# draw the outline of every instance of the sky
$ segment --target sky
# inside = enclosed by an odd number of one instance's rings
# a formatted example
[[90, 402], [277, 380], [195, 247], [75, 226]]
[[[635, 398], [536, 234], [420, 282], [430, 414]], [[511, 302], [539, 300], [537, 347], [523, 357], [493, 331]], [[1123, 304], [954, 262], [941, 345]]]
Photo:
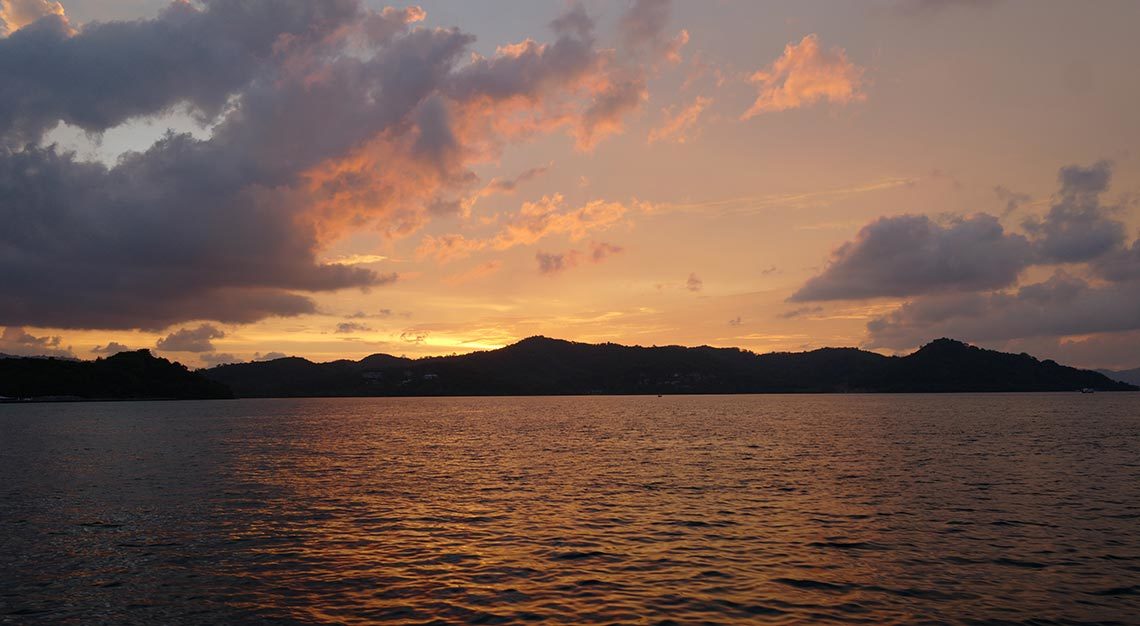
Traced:
[[360, 0], [69, 0], [0, 0], [0, 352], [93, 358], [139, 347], [195, 367], [292, 355], [323, 361], [378, 353], [421, 357], [493, 349], [536, 334], [587, 342], [734, 346], [760, 352], [851, 346], [902, 354], [941, 336], [1085, 367], [1140, 367], [1140, 73], [1139, 3], [984, 0], [880, 0], [856, 3], [731, 1], [437, 2], [392, 6]]

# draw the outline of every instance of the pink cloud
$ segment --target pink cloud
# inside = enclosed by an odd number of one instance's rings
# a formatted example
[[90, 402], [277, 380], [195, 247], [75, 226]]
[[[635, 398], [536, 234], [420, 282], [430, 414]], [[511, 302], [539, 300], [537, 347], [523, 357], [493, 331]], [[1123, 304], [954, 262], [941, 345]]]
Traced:
[[760, 114], [797, 108], [825, 101], [841, 104], [864, 100], [866, 96], [861, 90], [865, 69], [856, 65], [848, 59], [845, 51], [837, 47], [825, 51], [821, 46], [817, 35], [811, 34], [804, 37], [799, 44], [789, 43], [780, 58], [767, 67], [752, 74], [750, 81], [761, 86], [754, 104], [740, 117], [745, 120]]
[[650, 144], [660, 141], [668, 141], [678, 143], [685, 143], [696, 126], [702, 113], [714, 101], [710, 98], [697, 97], [692, 104], [675, 112], [673, 108], [662, 109], [663, 121], [661, 125], [651, 130], [647, 137]]

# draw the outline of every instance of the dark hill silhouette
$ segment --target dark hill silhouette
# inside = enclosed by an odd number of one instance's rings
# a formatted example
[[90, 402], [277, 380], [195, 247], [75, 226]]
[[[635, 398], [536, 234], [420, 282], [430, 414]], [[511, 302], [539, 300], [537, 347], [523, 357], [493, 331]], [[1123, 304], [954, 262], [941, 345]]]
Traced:
[[594, 345], [534, 336], [501, 349], [456, 356], [408, 359], [379, 354], [357, 361], [343, 360], [320, 364], [297, 358], [218, 366], [205, 372], [206, 377], [229, 386], [238, 397], [297, 396], [520, 395], [701, 393], [1034, 391], [1135, 390], [1134, 386], [1111, 380], [1100, 373], [1063, 366], [1049, 360], [982, 349], [949, 339], [939, 339], [906, 356], [890, 357], [852, 348], [826, 348], [800, 353], [772, 353], [760, 355], [734, 348], [664, 346], [660, 347], [624, 346], [610, 343]]
[[151, 355], [147, 350], [125, 352], [92, 361], [49, 358], [0, 358], [0, 396], [23, 398], [62, 397], [86, 399], [197, 399], [232, 398], [232, 393], [226, 385], [212, 380], [177, 363]]

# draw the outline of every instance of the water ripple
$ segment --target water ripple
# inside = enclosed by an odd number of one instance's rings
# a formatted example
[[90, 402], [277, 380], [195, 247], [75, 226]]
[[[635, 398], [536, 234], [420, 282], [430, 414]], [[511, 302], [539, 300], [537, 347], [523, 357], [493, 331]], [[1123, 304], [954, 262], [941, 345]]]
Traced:
[[859, 624], [1127, 624], [1140, 613], [1140, 395], [1019, 394], [1015, 395], [261, 400], [257, 401], [0, 406], [0, 623], [570, 624], [605, 623], [668, 624], [832, 623]]

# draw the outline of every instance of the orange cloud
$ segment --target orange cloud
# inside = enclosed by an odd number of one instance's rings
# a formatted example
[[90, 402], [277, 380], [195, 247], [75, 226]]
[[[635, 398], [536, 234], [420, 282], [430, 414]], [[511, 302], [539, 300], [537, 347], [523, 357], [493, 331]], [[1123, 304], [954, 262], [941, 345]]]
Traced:
[[665, 119], [661, 126], [651, 130], [647, 139], [650, 144], [660, 141], [670, 141], [683, 144], [688, 138], [689, 133], [696, 125], [702, 112], [714, 101], [709, 98], [697, 97], [694, 103], [673, 114], [673, 108], [665, 108], [661, 110]]
[[[436, 236], [425, 236], [415, 253], [421, 258], [433, 258], [442, 263], [460, 259], [482, 249], [504, 250], [517, 246], [534, 244], [549, 236], [564, 235], [575, 241], [587, 237], [590, 233], [607, 229], [622, 222], [632, 209], [623, 203], [600, 200], [593, 200], [575, 209], [564, 209], [564, 197], [560, 194], [554, 194], [533, 202], [524, 202], [518, 213], [510, 217], [501, 230], [492, 237], [484, 239], [469, 239], [459, 233]], [[648, 211], [651, 205], [634, 201], [633, 209]], [[619, 251], [615, 248], [601, 251], [601, 256]]]
[[760, 114], [798, 108], [826, 100], [833, 103], [844, 104], [865, 99], [865, 95], [860, 90], [865, 69], [854, 64], [848, 59], [844, 50], [837, 47], [827, 51], [821, 48], [817, 35], [811, 34], [804, 37], [799, 44], [789, 43], [785, 48], [783, 55], [766, 68], [756, 72], [750, 77], [750, 81], [760, 85], [760, 91], [754, 103], [740, 118], [745, 120]]
[[497, 273], [502, 267], [502, 260], [495, 259], [478, 265], [466, 271], [451, 275], [443, 278], [443, 282], [453, 286], [457, 286], [475, 281]]
[[487, 247], [487, 241], [475, 239], [469, 239], [460, 234], [446, 234], [438, 236], [429, 235], [424, 237], [416, 251], [416, 255], [421, 258], [433, 258], [440, 263], [444, 263], [464, 258], [476, 251], [481, 250]]
[[0, 36], [5, 36], [45, 16], [54, 15], [66, 19], [64, 7], [58, 2], [47, 0], [0, 0]]
[[608, 257], [623, 251], [621, 247], [605, 242], [591, 242], [588, 256], [575, 248], [562, 253], [555, 253], [537, 252], [535, 258], [538, 264], [539, 274], [555, 274], [577, 266], [582, 258], [586, 258], [593, 263], [601, 263]]

